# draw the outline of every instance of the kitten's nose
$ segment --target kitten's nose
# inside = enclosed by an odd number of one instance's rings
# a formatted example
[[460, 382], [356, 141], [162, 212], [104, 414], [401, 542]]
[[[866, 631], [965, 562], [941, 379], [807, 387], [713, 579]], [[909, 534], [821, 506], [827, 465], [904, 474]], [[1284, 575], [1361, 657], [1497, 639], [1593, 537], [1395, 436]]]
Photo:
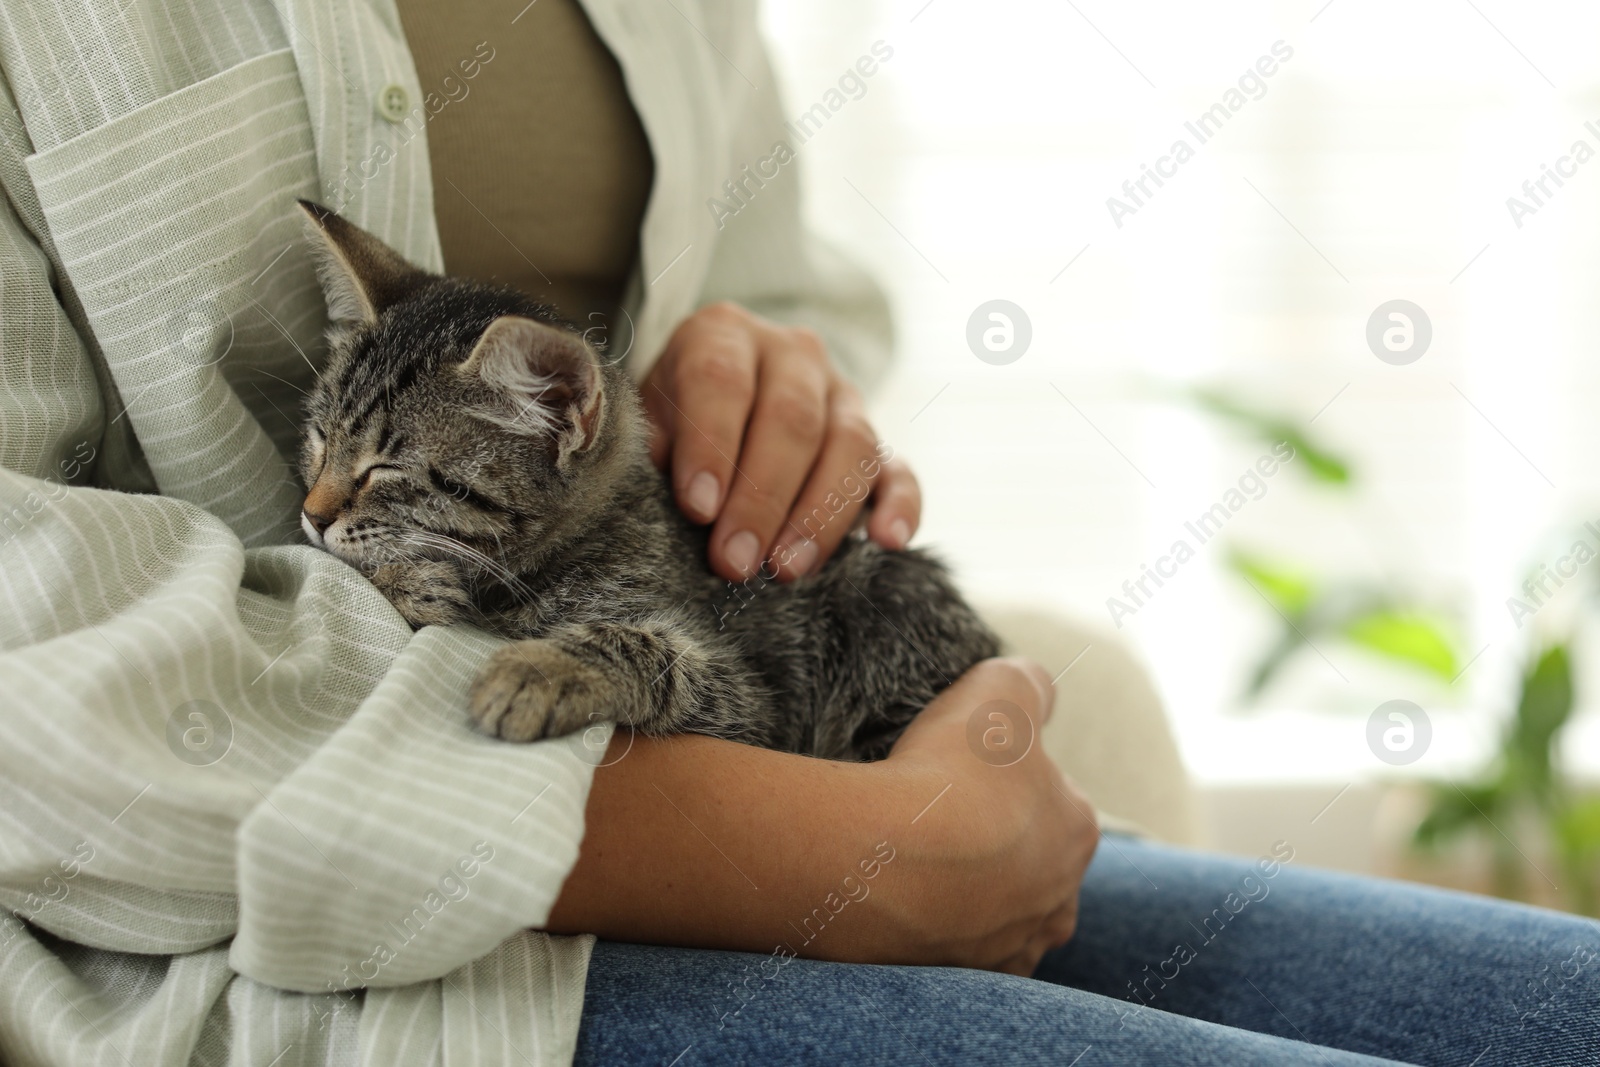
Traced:
[[316, 533], [320, 537], [337, 518], [336, 514], [326, 514], [315, 512], [307, 508], [303, 508], [302, 513], [303, 519]]
[[349, 487], [334, 480], [325, 472], [316, 481], [302, 503], [302, 523], [312, 541], [318, 543], [324, 533], [337, 519], [347, 505], [349, 497]]

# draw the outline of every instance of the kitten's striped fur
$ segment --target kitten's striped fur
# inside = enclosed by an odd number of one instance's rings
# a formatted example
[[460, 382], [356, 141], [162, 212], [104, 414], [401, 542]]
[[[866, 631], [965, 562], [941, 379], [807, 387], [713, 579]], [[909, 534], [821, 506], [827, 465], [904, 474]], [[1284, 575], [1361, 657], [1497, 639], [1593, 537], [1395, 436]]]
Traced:
[[829, 758], [881, 756], [917, 710], [970, 665], [997, 652], [997, 641], [952, 588], [942, 567], [918, 551], [891, 552], [852, 536], [819, 572], [789, 584], [752, 582], [740, 610], [728, 612], [729, 586], [707, 568], [706, 532], [683, 519], [646, 452], [646, 420], [631, 380], [543, 307], [512, 291], [423, 273], [377, 240], [326, 209], [306, 203], [332, 319], [329, 361], [309, 401], [302, 474], [309, 489], [303, 519], [309, 539], [365, 571], [412, 625], [472, 623], [514, 640], [491, 659], [470, 695], [474, 714], [485, 731], [513, 741], [563, 735], [600, 721], [620, 721], [650, 734], [697, 732]]

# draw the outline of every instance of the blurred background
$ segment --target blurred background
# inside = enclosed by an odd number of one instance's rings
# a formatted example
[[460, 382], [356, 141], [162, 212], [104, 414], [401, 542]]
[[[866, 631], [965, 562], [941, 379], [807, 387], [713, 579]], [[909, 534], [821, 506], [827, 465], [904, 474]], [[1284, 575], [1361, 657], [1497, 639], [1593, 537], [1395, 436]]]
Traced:
[[[1600, 151], [1599, 7], [1492, 0], [1181, 3], [766, 0], [764, 17], [789, 115], [799, 117], [881, 40], [893, 54], [798, 150], [814, 225], [872, 267], [891, 291], [900, 328], [900, 362], [875, 409], [878, 432], [917, 467], [928, 501], [921, 542], [943, 551], [976, 599], [1049, 607], [1116, 630], [1152, 669], [1205, 802], [1205, 831], [1212, 846], [1255, 855], [1291, 821], [1306, 862], [1435, 881], [1593, 911], [1600, 866], [1600, 645], [1594, 638], [1600, 550], [1600, 361], [1596, 360], [1600, 201]], [[1268, 478], [1239, 480], [1284, 439], [1297, 451]], [[1221, 503], [1227, 520], [1204, 542], [1185, 526]], [[1170, 575], [1133, 598], [1124, 588], [1158, 565]], [[1159, 564], [1181, 539], [1194, 555]]]

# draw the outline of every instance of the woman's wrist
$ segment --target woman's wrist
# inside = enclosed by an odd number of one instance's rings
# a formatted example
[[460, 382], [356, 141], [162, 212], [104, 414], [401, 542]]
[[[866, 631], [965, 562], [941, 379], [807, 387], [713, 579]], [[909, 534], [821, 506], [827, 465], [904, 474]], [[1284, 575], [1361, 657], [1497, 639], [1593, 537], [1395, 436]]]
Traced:
[[764, 952], [783, 949], [811, 957], [859, 961], [903, 960], [908, 948], [900, 942], [926, 925], [919, 909], [927, 888], [901, 872], [905, 845], [925, 850], [945, 782], [919, 765], [837, 763], [694, 736], [655, 738], [637, 736], [624, 759], [596, 771], [587, 809], [585, 842], [545, 927], [559, 933], [592, 932], [611, 939]]
[[873, 899], [873, 927], [884, 951], [892, 952], [896, 962], [942, 964], [961, 954], [953, 948], [968, 941], [970, 932], [985, 928], [985, 915], [992, 910], [997, 898], [996, 868], [1015, 835], [1026, 832], [1005, 799], [989, 789], [983, 774], [1005, 772], [987, 765], [955, 766], [920, 752], [883, 761], [885, 792], [905, 815], [887, 839], [895, 850], [892, 877], [881, 880]]

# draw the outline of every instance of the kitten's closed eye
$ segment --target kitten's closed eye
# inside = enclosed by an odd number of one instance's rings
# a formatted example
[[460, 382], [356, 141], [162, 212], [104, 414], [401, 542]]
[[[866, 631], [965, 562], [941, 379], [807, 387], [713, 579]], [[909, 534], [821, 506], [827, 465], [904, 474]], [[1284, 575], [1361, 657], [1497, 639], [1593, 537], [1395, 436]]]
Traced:
[[356, 491], [364, 490], [371, 484], [374, 474], [382, 472], [398, 472], [404, 469], [398, 465], [379, 463], [367, 467], [355, 480]]
[[430, 466], [428, 473], [431, 483], [437, 491], [452, 498], [458, 502], [487, 512], [503, 512], [507, 510], [504, 506], [478, 492], [465, 483], [451, 478], [436, 468]]

